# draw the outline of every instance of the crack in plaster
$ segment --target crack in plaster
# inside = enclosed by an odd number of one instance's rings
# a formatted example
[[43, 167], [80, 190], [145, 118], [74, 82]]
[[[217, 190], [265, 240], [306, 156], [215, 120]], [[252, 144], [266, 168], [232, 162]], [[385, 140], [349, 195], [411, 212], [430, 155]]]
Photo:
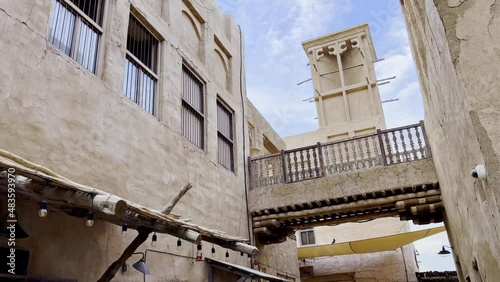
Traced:
[[493, 9], [497, 3], [497, 0], [494, 0], [492, 4], [491, 4], [489, 9], [490, 17], [487, 27], [487, 30], [491, 41], [493, 40], [491, 32], [491, 27], [492, 21], [493, 21], [495, 17], [493, 13]]
[[19, 19], [16, 17], [14, 17], [8, 13], [7, 12], [5, 9], [0, 8], [0, 12], [1, 11], [7, 15], [8, 17], [13, 18], [19, 22], [20, 23], [26, 26], [27, 28], [40, 37], [45, 40], [46, 38], [42, 35], [36, 31], [26, 23], [30, 19], [32, 11], [33, 11], [35, 4], [34, 4], [31, 9], [26, 20], [23, 21]]
[[46, 38], [41, 34], [36, 31], [31, 27], [27, 24], [30, 19], [35, 6], [36, 6], [36, 2], [35, 1], [31, 7], [26, 19], [25, 20], [21, 20], [18, 18], [11, 15], [4, 9], [0, 8], [0, 10], [4, 13], [9, 17], [14, 19], [25, 26], [31, 31], [38, 36], [43, 39], [44, 44], [44, 48], [43, 50], [44, 54], [40, 60], [36, 65], [38, 67], [40, 63], [44, 60], [47, 54], [47, 47]]

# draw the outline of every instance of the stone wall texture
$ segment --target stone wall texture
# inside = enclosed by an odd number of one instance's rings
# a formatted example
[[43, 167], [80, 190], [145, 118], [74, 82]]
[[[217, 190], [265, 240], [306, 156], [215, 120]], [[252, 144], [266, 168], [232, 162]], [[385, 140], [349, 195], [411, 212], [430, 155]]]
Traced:
[[[500, 117], [500, 81], [497, 76], [500, 71], [500, 3], [495, 0], [407, 0], [401, 1], [424, 96], [425, 122], [446, 209], [446, 224], [461, 281], [496, 281], [500, 275], [500, 249], [499, 245], [500, 215], [500, 131], [498, 124]], [[488, 175], [487, 180], [482, 182], [471, 177], [471, 170], [478, 164], [485, 165]]]

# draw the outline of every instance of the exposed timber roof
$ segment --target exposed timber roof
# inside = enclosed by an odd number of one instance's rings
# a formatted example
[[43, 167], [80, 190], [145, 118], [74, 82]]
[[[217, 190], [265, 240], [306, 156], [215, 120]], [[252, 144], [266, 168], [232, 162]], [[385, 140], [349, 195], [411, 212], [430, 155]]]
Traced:
[[194, 243], [198, 243], [203, 240], [240, 252], [255, 255], [259, 252], [256, 247], [248, 244], [249, 240], [239, 237], [227, 235], [222, 231], [212, 229], [188, 222], [173, 214], [166, 214], [161, 211], [142, 206], [136, 203], [122, 198], [100, 189], [77, 183], [62, 176], [45, 167], [31, 162], [7, 151], [0, 149], [0, 193], [6, 193], [8, 183], [7, 174], [8, 168], [15, 169], [16, 195], [27, 200], [39, 202], [44, 199], [49, 203], [49, 207], [64, 211], [71, 215], [83, 215], [91, 208], [94, 212], [96, 217], [120, 226], [126, 222], [129, 228], [135, 229], [142, 228], [148, 228], [155, 232], [169, 234]]

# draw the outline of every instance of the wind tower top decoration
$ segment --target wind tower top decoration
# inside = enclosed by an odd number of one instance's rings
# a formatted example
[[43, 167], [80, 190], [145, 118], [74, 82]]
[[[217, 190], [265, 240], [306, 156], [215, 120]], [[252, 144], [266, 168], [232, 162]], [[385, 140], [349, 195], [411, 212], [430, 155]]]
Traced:
[[373, 133], [378, 129], [386, 128], [374, 67], [374, 62], [377, 58], [369, 28], [367, 24], [358, 26], [303, 42], [303, 47], [309, 58], [314, 89], [314, 98], [317, 108], [320, 131], [328, 129], [328, 140], [335, 140], [353, 137], [365, 134]]

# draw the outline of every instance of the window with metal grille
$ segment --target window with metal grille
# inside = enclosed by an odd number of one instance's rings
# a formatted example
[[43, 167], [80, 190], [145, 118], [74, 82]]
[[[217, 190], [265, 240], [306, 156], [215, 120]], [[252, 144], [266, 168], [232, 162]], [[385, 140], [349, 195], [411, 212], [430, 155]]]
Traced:
[[303, 230], [305, 231], [300, 231], [301, 245], [311, 245], [315, 244], [315, 241], [314, 230]]
[[219, 163], [229, 170], [234, 171], [234, 143], [233, 120], [233, 111], [228, 108], [222, 101], [218, 100], [217, 103], [217, 117], [218, 139], [218, 159]]
[[124, 86], [124, 95], [136, 103], [145, 110], [151, 114], [155, 114], [155, 100], [156, 84], [158, 80], [157, 72], [158, 50], [159, 42], [136, 17], [130, 15], [128, 28]]
[[53, 45], [80, 64], [93, 73], [96, 71], [99, 43], [103, 30], [101, 26], [102, 20], [103, 0], [53, 0], [51, 15], [51, 22], [49, 40]]
[[204, 149], [204, 132], [205, 134], [204, 123], [204, 85], [189, 68], [183, 65], [182, 90], [183, 97], [182, 100], [182, 135], [185, 137], [197, 146]]

